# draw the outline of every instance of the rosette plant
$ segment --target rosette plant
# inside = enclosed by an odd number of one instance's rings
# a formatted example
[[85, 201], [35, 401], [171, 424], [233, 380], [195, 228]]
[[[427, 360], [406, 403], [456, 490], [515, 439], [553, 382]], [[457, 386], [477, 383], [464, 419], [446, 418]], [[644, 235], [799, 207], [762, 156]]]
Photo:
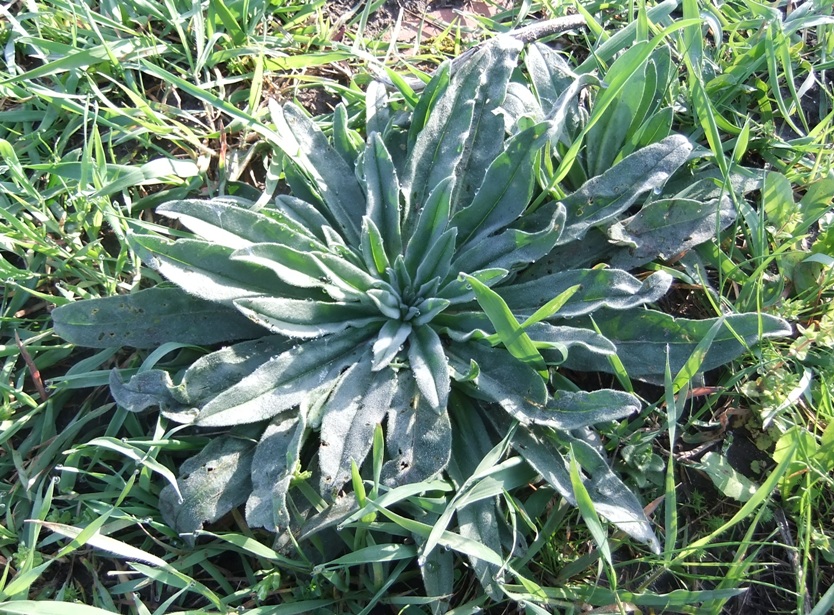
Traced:
[[[586, 253], [585, 236], [619, 226], [646, 256], [662, 227], [717, 229], [728, 222], [727, 204], [719, 199], [688, 213], [665, 204], [664, 215], [656, 215], [656, 196], [687, 161], [692, 149], [686, 138], [675, 134], [635, 150], [565, 197], [548, 189], [550, 160], [582, 88], [600, 83], [590, 76], [572, 78], [551, 103], [529, 91], [543, 110], [537, 117], [509, 112], [503, 105], [522, 47], [515, 39], [499, 36], [453, 68], [441, 68], [411, 107], [393, 108], [381, 87], [369, 92], [365, 140], [349, 127], [344, 107], [337, 108], [329, 137], [295, 104], [271, 105], [272, 127], [261, 130], [276, 148], [291, 193], [263, 204], [230, 197], [172, 201], [155, 210], [194, 233], [176, 240], [136, 231], [129, 242], [145, 263], [173, 283], [121, 296], [76, 302], [53, 311], [57, 334], [80, 345], [152, 348], [169, 341], [205, 345], [236, 342], [202, 356], [180, 374], [152, 368], [125, 379], [114, 370], [110, 387], [118, 404], [134, 412], [158, 406], [165, 417], [208, 435], [208, 445], [181, 466], [179, 482], [161, 491], [163, 517], [179, 532], [192, 533], [241, 504], [249, 525], [281, 532], [304, 524], [312, 485], [321, 503], [341, 502], [337, 522], [359, 507], [347, 494], [360, 476], [373, 481], [379, 493], [439, 476], [460, 488], [499, 441], [508, 442], [528, 469], [525, 481], [538, 474], [569, 502], [577, 503], [577, 476], [599, 515], [655, 550], [659, 546], [639, 500], [610, 469], [594, 425], [624, 418], [642, 408], [636, 395], [612, 389], [584, 391], [567, 374], [624, 367], [633, 377], [651, 379], [681, 368], [707, 332], [714, 338], [699, 367], [709, 369], [729, 361], [763, 336], [784, 334], [784, 322], [764, 315], [732, 315], [704, 321], [682, 320], [648, 308], [669, 290], [673, 277], [661, 270], [638, 277], [619, 268], [566, 266], [574, 255]], [[487, 496], [457, 508], [458, 533], [502, 554], [500, 512]], [[669, 253], [665, 244], [641, 262]]]

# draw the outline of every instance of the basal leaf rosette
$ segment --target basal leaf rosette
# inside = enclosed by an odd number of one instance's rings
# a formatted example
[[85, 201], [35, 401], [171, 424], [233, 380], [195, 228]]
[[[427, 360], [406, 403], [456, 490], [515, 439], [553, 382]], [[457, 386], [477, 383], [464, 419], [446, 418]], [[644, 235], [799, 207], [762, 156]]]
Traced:
[[[613, 228], [639, 242], [639, 264], [666, 255], [669, 245], [653, 244], [663, 228], [715, 228], [733, 217], [724, 202], [685, 211], [686, 196], [657, 195], [688, 159], [692, 148], [686, 138], [674, 134], [636, 150], [565, 197], [542, 198], [551, 151], [559, 141], [580, 89], [600, 84], [591, 76], [572, 77], [539, 115], [512, 114], [502, 106], [515, 69], [522, 48], [511, 38], [497, 37], [451, 75], [447, 67], [438, 71], [405, 121], [375, 87], [364, 147], [341, 106], [335, 113], [330, 138], [295, 104], [271, 105], [277, 160], [292, 191], [265, 206], [230, 197], [173, 201], [156, 210], [194, 233], [178, 240], [138, 232], [129, 239], [137, 254], [176, 287], [158, 287], [126, 296], [78, 302], [53, 311], [56, 332], [73, 342], [95, 347], [125, 345], [148, 349], [169, 341], [206, 345], [232, 343], [200, 358], [176, 379], [162, 369], [139, 372], [126, 381], [114, 370], [110, 387], [118, 404], [135, 412], [158, 406], [167, 418], [211, 433], [212, 443], [182, 466], [178, 492], [167, 486], [160, 505], [168, 523], [187, 534], [243, 504], [249, 525], [282, 532], [296, 521], [290, 511], [299, 468], [311, 468], [318, 493], [333, 502], [351, 481], [351, 466], [366, 463], [378, 425], [384, 426], [385, 459], [380, 478], [384, 489], [446, 475], [459, 486], [508, 432], [515, 429], [511, 445], [528, 465], [568, 501], [575, 502], [570, 473], [572, 459], [582, 470], [582, 480], [600, 515], [655, 550], [659, 546], [639, 501], [611, 470], [592, 425], [624, 418], [642, 407], [636, 396], [617, 390], [584, 391], [571, 384], [558, 369], [609, 371], [615, 354], [633, 377], [651, 379], [681, 368], [704, 335], [716, 333], [701, 368], [706, 370], [729, 361], [763, 336], [785, 334], [784, 322], [761, 315], [726, 315], [722, 321], [678, 319], [648, 308], [669, 290], [673, 278], [663, 271], [637, 276], [621, 268], [571, 265], [579, 260], [598, 266], [611, 244], [597, 240]], [[494, 504], [486, 499], [459, 510], [460, 532], [501, 554]], [[491, 569], [482, 561], [475, 561], [476, 571]], [[624, 252], [617, 258], [633, 267]]]

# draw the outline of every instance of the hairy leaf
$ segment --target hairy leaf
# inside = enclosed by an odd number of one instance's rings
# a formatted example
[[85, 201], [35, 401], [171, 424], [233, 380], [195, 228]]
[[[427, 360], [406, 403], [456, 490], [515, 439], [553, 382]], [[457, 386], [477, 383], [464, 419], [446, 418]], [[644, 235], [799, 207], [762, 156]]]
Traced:
[[410, 366], [419, 391], [425, 398], [429, 405], [438, 413], [442, 413], [446, 406], [450, 388], [450, 378], [448, 366], [441, 341], [435, 330], [426, 325], [415, 328], [410, 336], [408, 355]]
[[180, 468], [179, 488], [182, 495], [181, 501], [172, 486], [166, 486], [160, 494], [160, 510], [165, 522], [181, 534], [192, 534], [203, 527], [204, 523], [214, 522], [234, 508], [245, 502], [252, 489], [250, 474], [254, 445], [249, 439], [228, 435], [223, 435], [212, 440], [201, 452], [185, 461]]
[[335, 495], [350, 478], [352, 460], [360, 466], [370, 450], [375, 429], [383, 420], [390, 407], [397, 383], [396, 371], [388, 368], [373, 372], [369, 352], [345, 371], [339, 383], [324, 406], [321, 430], [321, 444], [319, 450], [319, 463], [321, 471], [320, 490], [322, 494]]
[[233, 308], [192, 297], [178, 288], [156, 287], [128, 295], [111, 297], [66, 304], [51, 311], [55, 332], [72, 343], [93, 348], [126, 347], [149, 348], [173, 341], [188, 344], [210, 344], [260, 336], [264, 330], [244, 317]]
[[358, 328], [383, 320], [378, 311], [371, 306], [358, 303], [330, 302], [268, 297], [243, 298], [235, 301], [234, 305], [250, 319], [275, 333], [296, 338], [312, 338], [339, 332], [351, 327]]

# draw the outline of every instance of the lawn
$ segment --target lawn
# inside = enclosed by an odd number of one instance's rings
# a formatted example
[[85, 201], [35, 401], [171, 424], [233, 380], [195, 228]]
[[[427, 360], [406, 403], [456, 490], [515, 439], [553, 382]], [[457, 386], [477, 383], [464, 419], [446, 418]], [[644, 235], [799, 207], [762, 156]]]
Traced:
[[[608, 2], [361, 2], [32, 0], [0, 6], [0, 277], [3, 281], [0, 329], [0, 614], [359, 613], [830, 613], [834, 607], [834, 26], [831, 0]], [[557, 25], [545, 32], [527, 26], [550, 20]]]

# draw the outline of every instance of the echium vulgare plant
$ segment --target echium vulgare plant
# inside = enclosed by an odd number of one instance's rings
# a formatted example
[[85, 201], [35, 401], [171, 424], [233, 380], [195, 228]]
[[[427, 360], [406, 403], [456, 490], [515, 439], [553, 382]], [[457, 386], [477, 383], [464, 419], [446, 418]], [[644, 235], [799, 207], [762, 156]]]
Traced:
[[[138, 412], [157, 405], [169, 420], [203, 429], [210, 443], [182, 465], [179, 482], [161, 491], [161, 510], [169, 525], [187, 535], [243, 504], [248, 524], [280, 532], [304, 523], [305, 497], [297, 484], [312, 481], [324, 502], [346, 501], [355, 467], [368, 476], [374, 436], [383, 427], [385, 459], [375, 478], [384, 490], [444, 475], [459, 487], [495, 445], [506, 438], [525, 462], [571, 504], [577, 502], [570, 469], [577, 468], [599, 515], [656, 551], [658, 542], [637, 498], [611, 470], [593, 425], [623, 418], [642, 408], [637, 396], [612, 389], [581, 391], [561, 370], [609, 371], [621, 364], [633, 377], [651, 379], [681, 367], [707, 332], [715, 336], [700, 368], [709, 369], [729, 361], [763, 336], [785, 334], [784, 322], [768, 316], [735, 314], [701, 322], [674, 317], [648, 308], [668, 291], [673, 277], [661, 270], [639, 278], [615, 267], [565, 268], [561, 263], [582, 250], [587, 232], [604, 233], [618, 223], [645, 255], [668, 227], [717, 229], [729, 222], [726, 203], [717, 198], [710, 207], [686, 210], [686, 199], [657, 213], [656, 202], [669, 177], [682, 168], [693, 150], [685, 137], [673, 135], [634, 151], [563, 198], [549, 197], [546, 159], [558, 141], [581, 88], [599, 83], [591, 76], [575, 77], [537, 118], [509, 113], [502, 105], [522, 48], [514, 39], [502, 36], [482, 46], [454, 71], [440, 69], [411, 110], [393, 110], [382, 88], [370, 88], [365, 144], [338, 107], [329, 139], [295, 104], [271, 105], [273, 127], [263, 130], [278, 150], [291, 192], [265, 204], [230, 197], [173, 201], [158, 207], [157, 213], [182, 223], [195, 236], [173, 240], [153, 234], [135, 232], [129, 240], [144, 262], [173, 283], [123, 296], [75, 302], [52, 312], [58, 334], [80, 345], [151, 348], [170, 341], [205, 345], [236, 342], [199, 358], [180, 375], [158, 369], [136, 372], [127, 382], [114, 370], [111, 391], [121, 407]], [[498, 513], [488, 500], [458, 510], [459, 532], [501, 553]]]

